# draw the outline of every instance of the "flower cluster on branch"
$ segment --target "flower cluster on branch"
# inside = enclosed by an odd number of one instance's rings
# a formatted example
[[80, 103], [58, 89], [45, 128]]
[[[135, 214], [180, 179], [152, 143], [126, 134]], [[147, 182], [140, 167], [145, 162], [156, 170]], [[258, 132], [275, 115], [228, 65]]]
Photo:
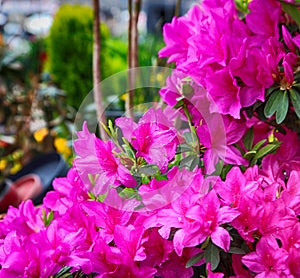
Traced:
[[128, 118], [120, 118], [105, 128], [111, 140], [104, 142], [89, 131], [86, 122], [73, 144], [77, 156], [67, 177], [54, 180], [54, 191], [48, 193], [41, 207], [35, 208], [31, 201], [23, 202], [18, 209], [11, 207], [0, 225], [0, 277], [65, 277], [67, 272], [87, 277], [233, 277], [300, 277], [300, 148], [298, 130], [290, 130], [290, 116], [299, 121], [300, 112], [299, 77], [299, 10], [295, 4], [273, 0], [252, 0], [242, 12], [232, 0], [203, 0], [201, 5], [195, 5], [186, 16], [175, 19], [164, 27], [165, 47], [158, 53], [162, 57], [169, 57], [169, 62], [175, 62], [175, 69], [160, 92], [166, 107], [152, 107], [136, 122]]

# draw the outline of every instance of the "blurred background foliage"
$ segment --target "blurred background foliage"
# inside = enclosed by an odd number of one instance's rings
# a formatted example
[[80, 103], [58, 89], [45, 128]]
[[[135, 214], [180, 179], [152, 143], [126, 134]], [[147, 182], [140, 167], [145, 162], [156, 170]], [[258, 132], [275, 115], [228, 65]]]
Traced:
[[[92, 74], [93, 31], [93, 13], [92, 8], [88, 6], [65, 4], [60, 7], [55, 16], [49, 35], [46, 39], [47, 61], [45, 67], [45, 71], [50, 73], [51, 77], [58, 87], [66, 91], [67, 95], [66, 101], [70, 105], [78, 109], [85, 96], [93, 89]], [[127, 68], [127, 40], [126, 36], [116, 37], [112, 36], [106, 24], [102, 22], [101, 27], [101, 72], [102, 80]], [[139, 46], [139, 66], [148, 66], [156, 64], [157, 52], [162, 46], [162, 38], [149, 34], [141, 34]], [[137, 103], [143, 101], [143, 97], [140, 92], [137, 96]], [[145, 97], [149, 99], [149, 94], [143, 93]], [[122, 101], [120, 105], [122, 109]]]

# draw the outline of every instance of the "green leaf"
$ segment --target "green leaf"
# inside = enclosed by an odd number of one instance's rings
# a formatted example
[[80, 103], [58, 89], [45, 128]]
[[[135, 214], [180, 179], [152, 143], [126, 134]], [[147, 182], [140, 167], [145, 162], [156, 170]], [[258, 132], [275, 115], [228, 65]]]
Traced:
[[271, 94], [271, 95], [269, 99], [268, 99], [264, 109], [264, 113], [267, 118], [271, 117], [274, 113], [280, 109], [280, 105], [282, 96], [283, 95], [281, 90], [278, 90]]
[[123, 144], [122, 147], [129, 158], [133, 160], [134, 161], [136, 159], [135, 154], [131, 147], [126, 144]]
[[279, 109], [277, 109], [276, 116], [276, 121], [278, 124], [282, 123], [286, 116], [288, 111], [289, 101], [287, 90], [286, 92], [285, 90], [280, 99]]
[[44, 224], [47, 228], [51, 223], [54, 217], [54, 212], [52, 211], [50, 211], [47, 215], [46, 212], [43, 208], [42, 213]]
[[193, 87], [189, 84], [187, 83], [188, 84], [183, 84], [182, 89], [182, 94], [185, 96], [190, 96], [194, 91]]
[[230, 247], [229, 253], [234, 254], [241, 254], [242, 255], [246, 253], [243, 249], [236, 247]]
[[245, 148], [248, 150], [250, 150], [251, 149], [253, 144], [254, 134], [253, 127], [251, 127], [247, 132], [245, 136], [243, 141], [244, 143]]
[[210, 262], [211, 264], [211, 269], [212, 271], [216, 269], [218, 267], [220, 260], [220, 251], [218, 247], [211, 243], [210, 243], [205, 250], [204, 257], [206, 262]]
[[250, 159], [254, 157], [254, 155], [258, 152], [256, 151], [252, 151], [254, 150], [250, 151], [247, 151], [249, 152], [245, 153], [243, 157], [246, 159]]
[[190, 166], [190, 171], [194, 171], [192, 170], [196, 169], [194, 168], [198, 166], [200, 162], [200, 159], [197, 155], [193, 160]]
[[186, 167], [184, 166], [190, 167], [193, 160], [194, 160], [195, 156], [196, 155], [188, 155], [187, 157], [183, 158], [180, 162], [180, 167]]
[[190, 145], [186, 144], [182, 143], [184, 144], [179, 144], [177, 147], [176, 154], [184, 153], [185, 152], [189, 152], [193, 151], [193, 149]]
[[292, 89], [290, 89], [289, 92], [290, 94], [290, 98], [292, 103], [295, 110], [295, 112], [299, 119], [300, 119], [300, 95], [296, 90]]
[[71, 267], [64, 267], [54, 276], [50, 276], [56, 278], [69, 277], [73, 277], [71, 273], [70, 274], [70, 270], [73, 268]]
[[175, 104], [174, 108], [177, 109], [183, 106], [184, 104], [184, 100], [183, 102], [184, 96], [183, 98], [179, 98], [181, 99], [176, 101], [178, 101], [176, 105]]
[[269, 144], [265, 146], [257, 152], [253, 159], [253, 160], [257, 161], [258, 159], [262, 158], [268, 154], [272, 153], [277, 150], [280, 144], [278, 143], [271, 143], [273, 144]]
[[158, 165], [146, 165], [139, 168], [139, 173], [142, 174], [146, 175], [147, 176], [151, 176], [156, 174], [159, 170], [160, 169], [156, 166]]
[[186, 268], [192, 267], [192, 266], [196, 264], [201, 260], [204, 258], [204, 252], [201, 252], [197, 254], [190, 258], [186, 264]]
[[268, 140], [264, 139], [260, 141], [253, 147], [252, 151], [256, 151]]
[[119, 194], [121, 198], [122, 197], [124, 199], [131, 199], [136, 198], [134, 199], [138, 199], [141, 197], [138, 194], [137, 190], [133, 188], [127, 188], [123, 189]]
[[294, 19], [298, 26], [299, 25], [300, 27], [300, 12], [297, 7], [297, 6], [294, 5], [283, 1], [280, 1], [283, 11], [288, 14]]
[[158, 175], [159, 174], [155, 175], [155, 177], [157, 181], [168, 180], [168, 179], [167, 175], [160, 175], [162, 174]]

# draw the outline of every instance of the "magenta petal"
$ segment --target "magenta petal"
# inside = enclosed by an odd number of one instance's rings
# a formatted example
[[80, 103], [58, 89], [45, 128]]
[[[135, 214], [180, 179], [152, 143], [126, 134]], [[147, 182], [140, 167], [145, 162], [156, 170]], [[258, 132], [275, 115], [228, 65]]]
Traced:
[[261, 263], [260, 259], [255, 252], [251, 252], [243, 257], [242, 260], [243, 264], [244, 264], [251, 270], [255, 272], [262, 272], [266, 269], [265, 268]]
[[296, 50], [295, 43], [294, 43], [291, 35], [285, 26], [283, 24], [282, 29], [282, 33], [285, 44], [286, 44], [290, 51], [295, 52]]
[[115, 123], [122, 131], [123, 136], [129, 141], [131, 141], [132, 134], [133, 130], [137, 128], [137, 124], [130, 118], [120, 117], [122, 118], [117, 118], [115, 121]]
[[217, 227], [215, 231], [212, 233], [211, 238], [213, 243], [221, 248], [225, 251], [227, 252], [229, 251], [230, 243], [230, 236], [228, 232], [228, 231], [221, 227]]
[[223, 206], [225, 207], [221, 207], [219, 211], [219, 224], [228, 223], [229, 223], [233, 220], [238, 216], [240, 215], [240, 212], [228, 206]]

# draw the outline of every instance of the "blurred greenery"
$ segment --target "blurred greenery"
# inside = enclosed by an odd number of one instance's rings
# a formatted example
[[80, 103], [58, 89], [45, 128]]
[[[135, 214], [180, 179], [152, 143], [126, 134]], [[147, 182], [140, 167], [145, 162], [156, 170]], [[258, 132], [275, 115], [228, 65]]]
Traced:
[[[55, 16], [47, 41], [47, 46], [48, 60], [45, 68], [51, 73], [53, 79], [60, 88], [67, 92], [67, 102], [74, 107], [78, 108], [84, 98], [93, 88], [92, 58], [93, 48], [93, 11], [89, 6], [64, 4], [60, 7]], [[102, 44], [101, 53], [101, 69], [102, 79], [107, 77], [126, 68], [126, 44], [110, 37], [109, 29], [103, 22], [101, 25], [101, 40]]]
[[[93, 11], [89, 6], [64, 4], [59, 9], [54, 18], [54, 21], [47, 39], [47, 60], [45, 70], [49, 72], [57, 86], [67, 92], [67, 103], [78, 109], [84, 98], [93, 88], [92, 60], [93, 44]], [[103, 22], [101, 25], [101, 74], [102, 80], [127, 68], [127, 50], [128, 52], [127, 36], [123, 36], [122, 38], [112, 37], [107, 26]], [[139, 41], [139, 66], [149, 66], [157, 64], [157, 52], [163, 45], [162, 37], [145, 34], [141, 34]], [[135, 95], [134, 103], [141, 103], [151, 101], [158, 98], [157, 89], [154, 93], [152, 89], [144, 89], [144, 91], [139, 90]], [[120, 99], [117, 105], [119, 109], [124, 110], [124, 99]], [[119, 93], [123, 88], [115, 88]], [[114, 86], [122, 86], [122, 84], [114, 84]]]

